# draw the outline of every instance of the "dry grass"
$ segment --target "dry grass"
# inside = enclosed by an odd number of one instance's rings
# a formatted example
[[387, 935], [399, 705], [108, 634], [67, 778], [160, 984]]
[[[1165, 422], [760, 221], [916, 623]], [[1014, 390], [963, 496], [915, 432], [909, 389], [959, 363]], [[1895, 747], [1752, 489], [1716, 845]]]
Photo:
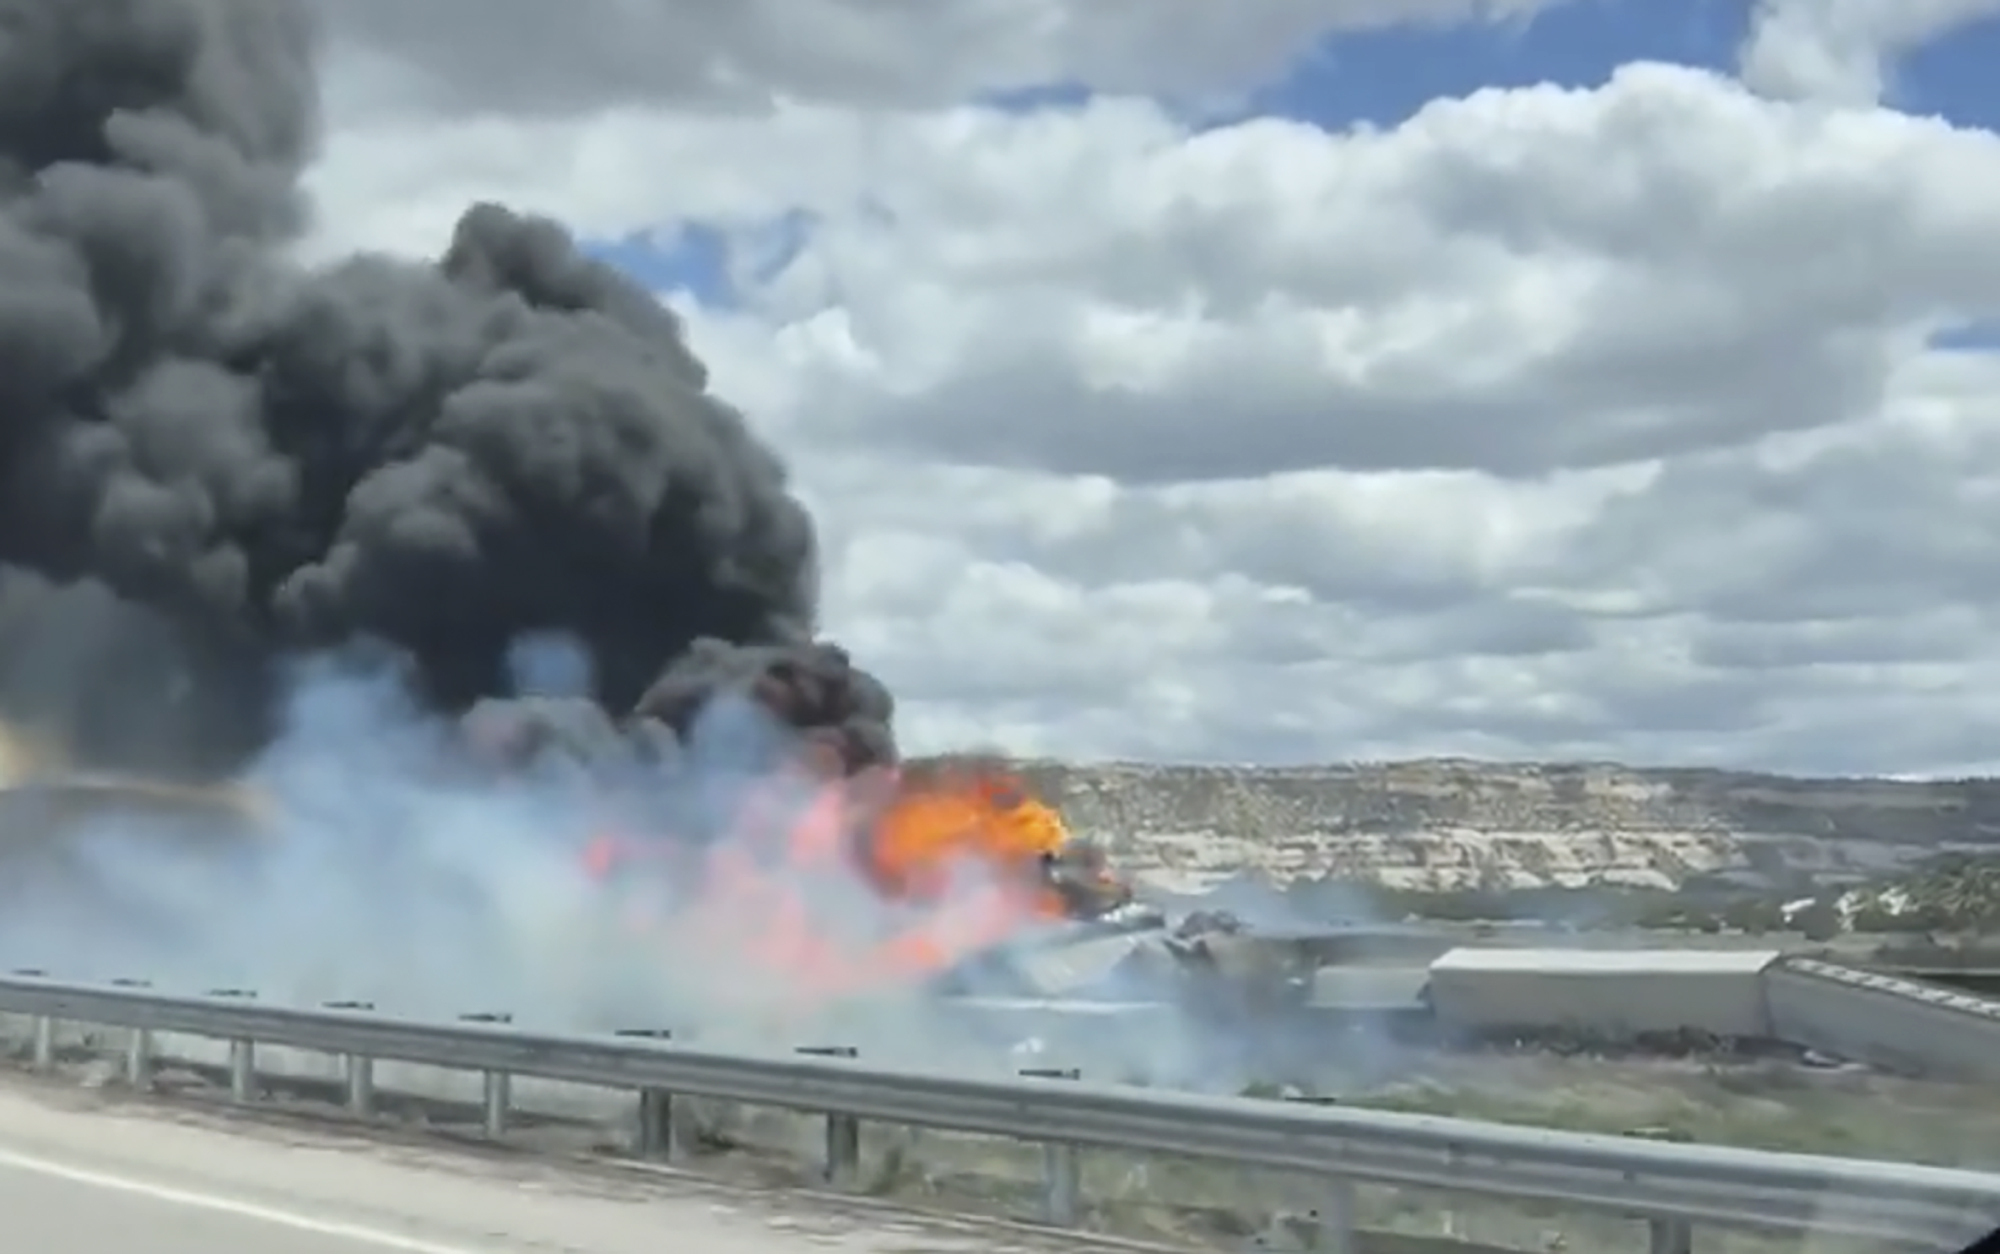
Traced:
[[1668, 1129], [1698, 1143], [2000, 1170], [2000, 1088], [1903, 1079], [1856, 1069], [1822, 1070], [1766, 1061], [1618, 1060], [1524, 1054], [1438, 1059], [1420, 1078], [1403, 1081], [1365, 1096], [1358, 1102], [1374, 1108], [1438, 1114], [1574, 1130], [1619, 1133], [1641, 1128]]

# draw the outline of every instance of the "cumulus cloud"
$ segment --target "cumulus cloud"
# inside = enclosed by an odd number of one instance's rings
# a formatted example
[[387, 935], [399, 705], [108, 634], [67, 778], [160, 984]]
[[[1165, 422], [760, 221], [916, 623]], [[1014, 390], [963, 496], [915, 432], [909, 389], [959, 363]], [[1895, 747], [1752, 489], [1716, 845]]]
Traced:
[[1992, 0], [1758, 0], [1741, 54], [1743, 80], [1754, 88], [1775, 95], [1865, 105], [1879, 102], [1892, 86], [1897, 59], [1964, 26], [2000, 15], [2000, 4]]
[[908, 109], [950, 105], [965, 96], [1078, 83], [1114, 93], [1162, 94], [1189, 101], [1230, 97], [1268, 78], [1329, 33], [1465, 21], [1515, 24], [1565, 0], [1172, 0], [746, 0], [700, 5], [663, 0], [585, 0], [561, 6], [534, 0], [320, 0], [332, 29], [353, 56], [370, 67], [373, 89], [395, 95], [395, 104], [444, 112], [482, 111], [506, 115], [580, 116], [645, 100], [704, 110], [761, 112], [784, 100]]
[[[549, 213], [636, 258], [711, 248], [703, 284], [664, 279], [717, 383], [789, 452], [827, 536], [829, 625], [898, 688], [907, 741], [1098, 756], [1297, 760], [1449, 753], [1728, 762], [1808, 771], [1961, 771], [1999, 763], [2000, 585], [1985, 560], [2000, 516], [2000, 362], [1978, 332], [2000, 314], [2000, 136], [1880, 102], [1895, 57], [1978, 15], [1973, 5], [1770, 0], [1746, 29], [1737, 68], [1630, 63], [1596, 84], [1472, 90], [1382, 126], [1188, 110], [1190, 96], [1245, 93], [1335, 38], [1386, 23], [1532, 21], [1539, 5], [1344, 1], [1235, 5], [1229, 32], [1206, 27], [1208, 5], [962, 1], [909, 10], [824, 0], [739, 5], [705, 24], [686, 6], [605, 3], [606, 21], [541, 30], [545, 7], [352, 3], [338, 7], [332, 142], [316, 172], [319, 250], [434, 251], [465, 200], [486, 195]], [[1002, 105], [978, 94], [1078, 83], [1091, 90]]]

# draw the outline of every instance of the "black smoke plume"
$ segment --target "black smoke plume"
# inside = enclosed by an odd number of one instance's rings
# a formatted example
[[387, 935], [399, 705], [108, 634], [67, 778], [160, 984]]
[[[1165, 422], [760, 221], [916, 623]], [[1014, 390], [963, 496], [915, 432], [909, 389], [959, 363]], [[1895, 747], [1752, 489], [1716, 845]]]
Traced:
[[[470, 207], [434, 264], [362, 256], [310, 272], [287, 258], [311, 217], [300, 186], [319, 139], [315, 25], [300, 0], [0, 0], [0, 565], [0, 700], [14, 716], [56, 723], [81, 752], [125, 764], [211, 766], [250, 751], [269, 734], [273, 659], [366, 638], [406, 653], [424, 697], [450, 711], [506, 692], [509, 645], [528, 633], [567, 633], [589, 651], [595, 704], [668, 740], [718, 688], [746, 688], [849, 765], [892, 758], [887, 692], [836, 649], [815, 643], [816, 534], [777, 457], [713, 394], [675, 316], [636, 284], [579, 251], [560, 226], [486, 203]], [[537, 706], [513, 717], [537, 726], [571, 718]]]

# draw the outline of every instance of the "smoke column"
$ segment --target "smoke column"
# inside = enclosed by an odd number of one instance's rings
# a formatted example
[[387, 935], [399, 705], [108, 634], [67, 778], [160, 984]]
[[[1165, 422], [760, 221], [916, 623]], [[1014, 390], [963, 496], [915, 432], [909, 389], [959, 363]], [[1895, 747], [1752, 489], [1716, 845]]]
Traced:
[[[942, 1025], [914, 999], [873, 998], [860, 1020], [801, 1022], [791, 991], [738, 960], [772, 920], [753, 909], [672, 942], [626, 930], [575, 856], [608, 817], [723, 838], [747, 787], [767, 803], [773, 757], [803, 758], [851, 777], [896, 764], [890, 694], [838, 648], [816, 639], [816, 534], [777, 457], [716, 397], [674, 314], [615, 270], [583, 256], [560, 226], [486, 203], [469, 208], [434, 262], [362, 256], [310, 270], [290, 259], [311, 218], [300, 181], [318, 146], [317, 33], [301, 0], [0, 0], [0, 711], [14, 740], [73, 765], [241, 784], [279, 810], [275, 833], [218, 835], [213, 814], [115, 813], [54, 825], [32, 808], [0, 814], [0, 958], [86, 976], [140, 975], [170, 986], [250, 985], [274, 1000], [359, 997], [418, 1014], [506, 1008], [527, 1022], [696, 1028], [706, 1039], [837, 1040], [919, 1064], [954, 1056]], [[900, 922], [862, 886], [823, 864], [810, 872], [817, 907], [856, 934]]]
[[[712, 1024], [718, 993], [783, 1013], [788, 999], [701, 938], [667, 953], [616, 931], [572, 855], [604, 815], [607, 780], [625, 808], [700, 831], [781, 753], [859, 776], [896, 763], [890, 694], [835, 646], [816, 640], [816, 533], [776, 456], [716, 397], [674, 314], [614, 270], [582, 255], [560, 226], [486, 203], [469, 208], [435, 262], [360, 256], [310, 270], [289, 260], [311, 217], [300, 182], [318, 147], [317, 34], [302, 0], [0, 0], [0, 714], [31, 757], [45, 744], [79, 765], [244, 782], [283, 810], [276, 836], [218, 841], [208, 814], [167, 839], [159, 815], [118, 815], [42, 852], [45, 874], [0, 870], [0, 955], [71, 973], [252, 985], [274, 998], [366, 997], [424, 1013], [503, 1007], [546, 1022]], [[829, 1036], [929, 1064], [954, 1053], [921, 1007], [872, 1006], [868, 1023], [819, 1024]], [[882, 907], [853, 884], [822, 884], [823, 905], [861, 917]], [[507, 765], [497, 774], [430, 769], [470, 746]], [[32, 816], [0, 822], [0, 841], [40, 828]]]
[[[816, 592], [814, 531], [777, 458], [712, 394], [673, 314], [614, 270], [582, 256], [559, 226], [482, 203], [465, 212], [444, 255], [431, 265], [362, 256], [310, 273], [284, 260], [309, 217], [299, 183], [318, 141], [315, 27], [297, 0], [3, 0], [0, 84], [0, 561], [50, 582], [10, 576], [0, 594], [0, 620], [119, 620], [116, 635], [183, 659], [178, 669], [203, 697], [181, 702], [178, 753], [198, 765], [261, 745], [275, 729], [271, 657], [370, 637], [406, 654], [426, 703], [452, 709], [506, 690], [519, 640], [558, 633], [580, 644], [598, 703], [623, 714], [700, 638], [788, 651], [809, 667]], [[869, 753], [888, 753], [886, 695], [863, 675], [835, 666], [857, 689], [843, 709]], [[744, 667], [711, 652], [676, 687], [741, 676]], [[29, 602], [55, 594], [65, 606], [38, 612]]]
[[[524, 760], [553, 743], [614, 762], [684, 756], [718, 693], [738, 692], [765, 742], [798, 737], [851, 771], [895, 761], [888, 692], [837, 649], [815, 640], [816, 536], [778, 458], [715, 396], [674, 315], [633, 282], [583, 255], [557, 224], [475, 204], [434, 263], [361, 256], [310, 271], [288, 259], [311, 217], [300, 182], [318, 147], [317, 31], [299, 0], [0, 0], [0, 539], [0, 711], [31, 750], [54, 745], [75, 764], [212, 778], [243, 775], [284, 803], [292, 831], [248, 868], [182, 859], [125, 816], [64, 856], [117, 901], [122, 932], [147, 931], [149, 961], [203, 962], [289, 934], [288, 948], [373, 931], [384, 966], [502, 969], [503, 900], [572, 888], [546, 851], [596, 816], [560, 781], [456, 788], [421, 772], [450, 733]], [[64, 930], [70, 952], [116, 947], [77, 925]], [[10, 913], [13, 940], [60, 909]], [[385, 938], [395, 918], [424, 934]], [[348, 939], [347, 968], [370, 965]]]

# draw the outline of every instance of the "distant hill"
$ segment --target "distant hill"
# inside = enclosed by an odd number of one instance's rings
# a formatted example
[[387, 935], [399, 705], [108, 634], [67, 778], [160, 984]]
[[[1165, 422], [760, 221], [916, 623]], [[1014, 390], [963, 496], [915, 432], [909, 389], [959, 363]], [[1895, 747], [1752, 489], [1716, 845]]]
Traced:
[[1714, 769], [1638, 768], [1605, 763], [1514, 764], [1437, 759], [1296, 769], [1007, 761], [1081, 835], [1103, 842], [1123, 864], [1161, 890], [1190, 892], [1245, 875], [1275, 884], [1332, 877], [1415, 891], [1610, 886], [1665, 890], [1731, 884], [1772, 891], [1877, 881], [1946, 851], [2000, 849], [2000, 780], [1917, 781], [1789, 777]]

